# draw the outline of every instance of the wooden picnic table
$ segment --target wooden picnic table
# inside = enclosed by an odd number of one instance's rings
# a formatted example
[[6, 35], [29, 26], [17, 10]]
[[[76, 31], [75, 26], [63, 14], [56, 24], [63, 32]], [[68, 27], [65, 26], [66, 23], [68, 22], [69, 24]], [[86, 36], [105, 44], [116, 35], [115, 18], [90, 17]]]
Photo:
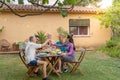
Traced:
[[[61, 55], [56, 54], [54, 55], [46, 54], [48, 55], [40, 56], [42, 58], [47, 62], [49, 67], [50, 67], [50, 69], [47, 73], [48, 77], [50, 75], [52, 71], [57, 74], [58, 77], [61, 77], [61, 74], [60, 73], [56, 71], [55, 67], [58, 62], [58, 59], [61, 58]], [[38, 56], [39, 56], [39, 55], [38, 54]]]

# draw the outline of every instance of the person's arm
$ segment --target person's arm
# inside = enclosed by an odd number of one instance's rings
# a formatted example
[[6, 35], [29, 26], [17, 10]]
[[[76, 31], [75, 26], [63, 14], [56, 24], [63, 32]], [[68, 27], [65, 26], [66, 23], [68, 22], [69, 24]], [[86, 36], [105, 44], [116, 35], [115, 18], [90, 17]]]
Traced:
[[69, 52], [66, 53], [67, 56], [68, 54], [68, 56], [73, 54], [74, 50], [73, 49], [73, 44], [70, 44], [70, 46], [69, 50], [70, 48]]
[[65, 44], [54, 44], [54, 46], [61, 47], [66, 47], [67, 45], [67, 43], [63, 43]]
[[58, 47], [62, 47], [62, 44], [54, 44], [54, 46]]
[[41, 47], [43, 47], [51, 40], [46, 40], [42, 45], [41, 43]]
[[46, 40], [43, 44], [40, 44], [32, 43], [32, 46], [37, 49], [40, 48], [44, 47], [49, 41], [50, 40]]

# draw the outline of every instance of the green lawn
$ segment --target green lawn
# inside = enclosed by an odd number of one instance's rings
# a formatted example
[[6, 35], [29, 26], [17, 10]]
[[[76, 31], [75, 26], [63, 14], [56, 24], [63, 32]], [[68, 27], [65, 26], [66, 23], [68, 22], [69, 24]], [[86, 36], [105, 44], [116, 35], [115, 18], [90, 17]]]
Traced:
[[[114, 58], [109, 57], [103, 54], [101, 54], [97, 53], [97, 54], [94, 52], [87, 52], [87, 53], [84, 60], [83, 61], [80, 66], [81, 71], [83, 72], [84, 76], [82, 76], [78, 73], [76, 73], [73, 75], [69, 75], [69, 73], [64, 73], [62, 74], [62, 78], [58, 78], [55, 74], [50, 75], [50, 78], [53, 80], [120, 80], [120, 59]], [[15, 55], [5, 54], [3, 55], [4, 54], [0, 55], [0, 80], [24, 80], [25, 76], [25, 72], [27, 71], [26, 67], [24, 66], [20, 60], [19, 56], [17, 54]], [[30, 80], [41, 80], [42, 75], [40, 78], [30, 78]]]

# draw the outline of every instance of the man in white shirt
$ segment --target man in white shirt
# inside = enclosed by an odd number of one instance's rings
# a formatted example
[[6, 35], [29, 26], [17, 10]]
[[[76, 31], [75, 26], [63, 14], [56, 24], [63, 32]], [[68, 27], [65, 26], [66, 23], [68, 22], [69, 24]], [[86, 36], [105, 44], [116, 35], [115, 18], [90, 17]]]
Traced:
[[47, 77], [46, 73], [46, 70], [47, 62], [42, 60], [36, 60], [35, 56], [36, 58], [35, 54], [36, 56], [36, 49], [39, 48], [40, 48], [46, 45], [49, 41], [48, 39], [45, 43], [41, 44], [36, 44], [37, 39], [36, 38], [35, 36], [31, 36], [30, 38], [29, 36], [29, 41], [26, 45], [25, 52], [26, 59], [26, 63], [31, 66], [36, 66], [36, 68], [34, 72], [36, 75], [38, 72], [38, 68], [39, 70], [40, 65], [43, 65], [43, 72], [44, 76], [43, 80], [51, 80]]

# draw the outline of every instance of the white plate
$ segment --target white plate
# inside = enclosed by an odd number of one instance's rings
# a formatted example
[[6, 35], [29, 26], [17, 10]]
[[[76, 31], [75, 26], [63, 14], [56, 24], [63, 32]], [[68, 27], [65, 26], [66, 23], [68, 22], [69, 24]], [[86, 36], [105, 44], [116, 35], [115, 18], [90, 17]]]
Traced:
[[47, 53], [38, 53], [37, 56], [43, 56], [47, 55]]

